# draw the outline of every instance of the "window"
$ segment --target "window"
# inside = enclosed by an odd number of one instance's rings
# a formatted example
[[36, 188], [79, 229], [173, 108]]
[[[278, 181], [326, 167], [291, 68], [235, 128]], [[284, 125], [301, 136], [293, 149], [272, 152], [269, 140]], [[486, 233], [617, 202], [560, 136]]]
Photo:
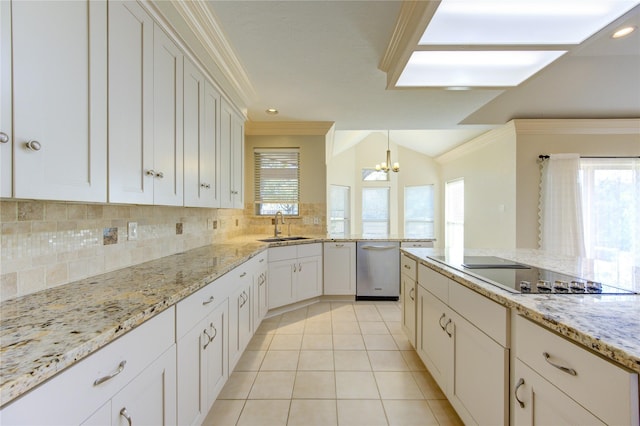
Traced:
[[461, 250], [464, 248], [464, 180], [460, 179], [445, 183], [445, 247], [450, 249]]
[[362, 234], [368, 236], [388, 236], [389, 232], [389, 188], [363, 188], [362, 193]]
[[580, 163], [580, 181], [581, 189], [585, 248], [587, 257], [620, 262], [633, 262], [634, 253], [640, 253], [640, 159], [630, 158], [581, 158]]
[[330, 208], [329, 231], [330, 235], [335, 236], [348, 236], [350, 233], [350, 187], [346, 186], [330, 185]]
[[434, 238], [434, 190], [433, 185], [425, 185], [423, 186], [407, 186], [404, 190], [404, 233], [405, 237], [416, 238]]
[[254, 165], [255, 179], [254, 183], [255, 193], [255, 211], [257, 215], [272, 215], [281, 210], [284, 215], [299, 215], [300, 172], [299, 163], [300, 163], [299, 148], [290, 149], [254, 149]]
[[389, 173], [383, 171], [379, 171], [374, 169], [368, 169], [364, 168], [366, 169], [362, 169], [362, 181], [389, 181]]

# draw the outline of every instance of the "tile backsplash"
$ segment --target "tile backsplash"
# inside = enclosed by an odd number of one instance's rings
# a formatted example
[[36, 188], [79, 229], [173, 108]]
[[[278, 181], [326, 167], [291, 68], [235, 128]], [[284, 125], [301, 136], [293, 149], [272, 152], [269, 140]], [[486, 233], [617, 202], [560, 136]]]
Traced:
[[[214, 209], [155, 206], [82, 204], [57, 202], [0, 200], [1, 243], [0, 284], [0, 300], [24, 295], [109, 271], [122, 268], [241, 235], [244, 227], [243, 210]], [[129, 241], [128, 236], [128, 226], [130, 222], [137, 222], [137, 239]]]
[[[110, 205], [2, 199], [0, 205], [0, 300], [10, 299], [106, 272], [130, 266], [191, 249], [215, 243], [246, 234], [270, 235], [274, 232], [270, 217], [258, 217], [253, 214], [253, 203], [247, 203], [245, 210], [128, 205]], [[282, 229], [285, 234], [290, 230], [292, 235], [325, 234], [326, 203], [301, 204], [301, 217], [285, 219], [287, 223]], [[128, 240], [128, 223], [137, 222], [136, 239]]]

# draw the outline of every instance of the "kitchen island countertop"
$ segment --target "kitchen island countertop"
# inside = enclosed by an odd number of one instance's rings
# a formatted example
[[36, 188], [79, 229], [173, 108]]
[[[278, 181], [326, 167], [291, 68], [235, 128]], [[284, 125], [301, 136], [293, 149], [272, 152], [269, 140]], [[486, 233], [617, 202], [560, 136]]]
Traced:
[[[489, 298], [589, 349], [623, 366], [640, 373], [640, 295], [636, 294], [623, 295], [529, 294], [513, 293], [464, 273], [427, 257], [433, 255], [442, 255], [443, 251], [438, 249], [408, 248], [402, 250], [421, 263], [457, 282]], [[588, 279], [599, 279], [598, 274], [594, 272], [594, 260], [564, 257], [555, 255], [551, 256], [539, 250], [527, 249], [516, 250], [473, 250], [465, 251], [465, 255], [482, 255], [495, 256], [568, 274], [572, 274]], [[623, 282], [623, 287], [638, 290], [637, 265], [630, 265], [623, 271], [617, 270], [618, 275]]]

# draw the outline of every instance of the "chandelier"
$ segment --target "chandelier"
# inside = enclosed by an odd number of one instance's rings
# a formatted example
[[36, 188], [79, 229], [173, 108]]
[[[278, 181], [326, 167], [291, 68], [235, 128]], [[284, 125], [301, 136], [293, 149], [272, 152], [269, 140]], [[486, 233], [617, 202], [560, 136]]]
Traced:
[[389, 172], [390, 169], [394, 172], [399, 172], [400, 169], [399, 162], [391, 163], [391, 156], [389, 146], [389, 139], [390, 141], [389, 133], [389, 129], [387, 132], [387, 142], [386, 161], [376, 165], [375, 167], [376, 171], [380, 171]]

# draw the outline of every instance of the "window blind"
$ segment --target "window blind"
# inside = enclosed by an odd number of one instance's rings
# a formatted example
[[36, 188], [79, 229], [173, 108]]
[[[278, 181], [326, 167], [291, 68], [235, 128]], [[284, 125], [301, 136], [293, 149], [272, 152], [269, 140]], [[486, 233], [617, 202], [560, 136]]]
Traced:
[[300, 167], [299, 169], [300, 156], [299, 149], [254, 149], [254, 173], [255, 179], [254, 183], [256, 203], [277, 203], [290, 204], [299, 202], [300, 176]]

